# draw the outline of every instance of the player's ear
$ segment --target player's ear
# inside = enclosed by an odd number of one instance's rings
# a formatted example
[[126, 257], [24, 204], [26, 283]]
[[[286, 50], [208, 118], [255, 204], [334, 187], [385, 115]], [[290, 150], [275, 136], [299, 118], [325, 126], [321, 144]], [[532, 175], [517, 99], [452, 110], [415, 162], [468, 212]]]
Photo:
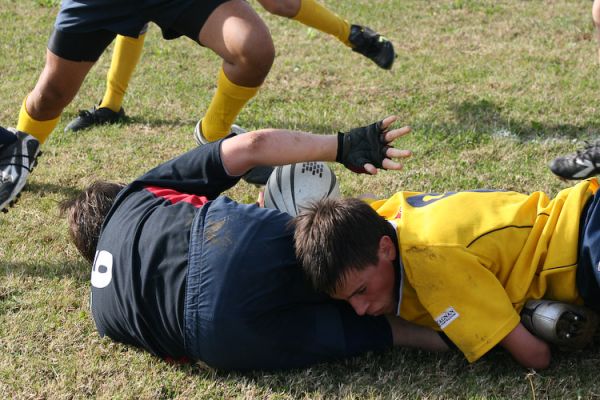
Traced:
[[396, 256], [396, 248], [394, 243], [391, 237], [387, 235], [383, 235], [379, 242], [378, 254], [379, 258], [387, 261], [391, 261], [395, 260]]

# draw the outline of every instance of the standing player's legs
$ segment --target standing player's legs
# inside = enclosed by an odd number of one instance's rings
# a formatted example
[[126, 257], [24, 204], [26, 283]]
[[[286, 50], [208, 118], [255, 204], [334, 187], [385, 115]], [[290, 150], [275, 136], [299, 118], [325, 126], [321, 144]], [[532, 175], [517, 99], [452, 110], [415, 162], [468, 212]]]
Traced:
[[15, 134], [17, 138], [15, 142], [0, 149], [0, 209], [4, 210], [13, 203], [25, 185], [28, 176], [35, 165], [41, 146], [54, 129], [65, 106], [69, 104], [79, 89], [85, 77], [101, 53], [114, 38], [114, 34], [104, 31], [85, 34], [72, 34], [55, 30], [51, 36], [46, 54], [46, 64], [32, 92], [27, 96], [22, 104]]
[[369, 58], [382, 68], [390, 70], [395, 58], [395, 52], [390, 41], [368, 28], [358, 25], [353, 25], [330, 10], [323, 5], [314, 0], [257, 0], [265, 9], [272, 14], [291, 18], [301, 23], [331, 35], [335, 37], [347, 46]]
[[269, 72], [274, 59], [274, 47], [269, 31], [264, 23], [247, 2], [241, 0], [230, 0], [218, 6], [209, 16], [199, 32], [198, 39], [200, 43], [216, 52], [223, 60], [222, 66], [218, 73], [217, 90], [204, 116], [199, 124], [199, 134], [209, 141], [215, 141], [229, 134], [231, 126], [244, 105], [256, 94]]
[[138, 37], [133, 37], [118, 35], [116, 39], [110, 66], [107, 76], [106, 90], [98, 106], [94, 106], [87, 110], [80, 111], [79, 115], [65, 127], [65, 131], [71, 130], [74, 131], [82, 130], [97, 125], [120, 122], [125, 118], [125, 114], [122, 105], [126, 91], [134, 71], [141, 57], [147, 29], [147, 24], [142, 30]]
[[71, 61], [60, 57], [47, 50], [46, 65], [35, 86], [24, 102], [20, 111], [17, 130], [27, 133], [35, 137], [40, 143], [44, 143], [56, 125], [63, 110], [72, 100], [78, 91], [86, 75], [94, 64], [94, 62], [84, 61]]
[[259, 0], [259, 2], [269, 13], [280, 16], [291, 18], [303, 24], [314, 28], [335, 37], [347, 46], [351, 46], [349, 39], [351, 24], [315, 0]]

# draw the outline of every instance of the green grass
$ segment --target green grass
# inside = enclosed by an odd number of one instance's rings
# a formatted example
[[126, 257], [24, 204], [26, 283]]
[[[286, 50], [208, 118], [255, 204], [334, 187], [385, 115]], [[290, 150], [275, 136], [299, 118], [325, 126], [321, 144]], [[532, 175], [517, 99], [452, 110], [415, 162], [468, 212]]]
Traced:
[[[129, 181], [153, 166], [193, 147], [192, 128], [211, 100], [220, 59], [186, 39], [164, 42], [155, 26], [150, 27], [145, 51], [123, 106], [132, 119], [128, 124], [98, 128], [77, 134], [63, 134], [62, 129], [82, 108], [88, 108], [102, 96], [110, 55], [104, 55], [88, 77], [75, 101], [66, 109], [60, 125], [44, 147], [44, 155], [16, 207], [0, 218], [0, 398], [264, 398], [268, 399], [459, 398], [485, 399], [508, 398], [588, 398], [600, 396], [595, 369], [600, 361], [598, 349], [575, 354], [555, 353], [552, 368], [535, 374], [521, 368], [504, 353], [495, 350], [471, 366], [458, 354], [437, 354], [401, 349], [307, 369], [282, 373], [227, 374], [196, 366], [172, 366], [136, 349], [98, 338], [88, 311], [88, 267], [67, 239], [65, 222], [58, 216], [57, 203], [97, 178]], [[292, 21], [260, 13], [270, 27], [277, 51], [275, 64], [261, 92], [242, 112], [237, 123], [247, 128], [278, 127], [328, 133], [371, 122], [391, 113], [398, 114], [415, 132], [397, 144], [415, 151], [402, 173], [383, 173], [375, 177], [357, 176], [336, 167], [345, 196], [368, 192], [386, 196], [400, 189], [443, 191], [482, 187], [555, 193], [568, 185], [552, 176], [545, 166], [555, 156], [575, 150], [580, 140], [596, 138], [600, 127], [600, 115], [597, 110], [600, 70], [589, 2], [571, 0], [539, 1], [443, 0], [432, 2], [419, 0], [331, 1], [326, 3], [353, 22], [367, 22], [394, 41], [399, 56], [392, 72], [382, 71], [325, 35]], [[43, 65], [46, 41], [59, 3], [53, 0], [0, 0], [0, 75], [2, 82], [0, 125], [15, 126], [20, 103], [33, 86]], [[238, 200], [251, 202], [257, 194], [254, 188], [243, 183], [228, 193]]]

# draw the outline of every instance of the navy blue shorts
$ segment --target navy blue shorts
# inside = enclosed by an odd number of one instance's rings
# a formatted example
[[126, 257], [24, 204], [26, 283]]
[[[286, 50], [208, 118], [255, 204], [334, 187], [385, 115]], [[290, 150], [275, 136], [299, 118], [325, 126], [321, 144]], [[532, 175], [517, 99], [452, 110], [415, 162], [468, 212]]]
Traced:
[[385, 317], [359, 317], [347, 303], [337, 302], [311, 289], [296, 261], [293, 246], [293, 232], [289, 224], [290, 216], [275, 210], [237, 203], [226, 197], [219, 197], [202, 208], [192, 227], [184, 311], [184, 336], [186, 354], [215, 368], [240, 370], [259, 369], [282, 369], [302, 367], [326, 361], [357, 355], [367, 351], [387, 349], [392, 346], [392, 333]]
[[579, 243], [579, 257], [577, 271], [577, 287], [586, 304], [592, 308], [600, 311], [600, 189], [587, 203], [581, 215]]
[[215, 8], [229, 0], [69, 0], [63, 0], [55, 22], [55, 27], [48, 44], [48, 49], [53, 53], [63, 58], [74, 61], [96, 61], [117, 34], [133, 37], [139, 36], [144, 30], [148, 22], [154, 22], [160, 27], [165, 39], [172, 39], [182, 36], [186, 36], [197, 42], [200, 30]]

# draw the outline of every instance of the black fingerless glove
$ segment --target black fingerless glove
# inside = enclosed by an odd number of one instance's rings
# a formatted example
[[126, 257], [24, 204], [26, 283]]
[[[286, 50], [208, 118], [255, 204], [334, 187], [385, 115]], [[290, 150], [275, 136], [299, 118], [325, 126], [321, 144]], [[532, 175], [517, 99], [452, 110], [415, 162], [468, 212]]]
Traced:
[[382, 163], [386, 156], [386, 152], [389, 147], [386, 143], [383, 136], [382, 121], [380, 121], [370, 125], [353, 129], [346, 133], [338, 132], [338, 145], [336, 161], [341, 163], [347, 168], [357, 173], [365, 173], [364, 164], [369, 163], [373, 165], [377, 168], [383, 168]]

